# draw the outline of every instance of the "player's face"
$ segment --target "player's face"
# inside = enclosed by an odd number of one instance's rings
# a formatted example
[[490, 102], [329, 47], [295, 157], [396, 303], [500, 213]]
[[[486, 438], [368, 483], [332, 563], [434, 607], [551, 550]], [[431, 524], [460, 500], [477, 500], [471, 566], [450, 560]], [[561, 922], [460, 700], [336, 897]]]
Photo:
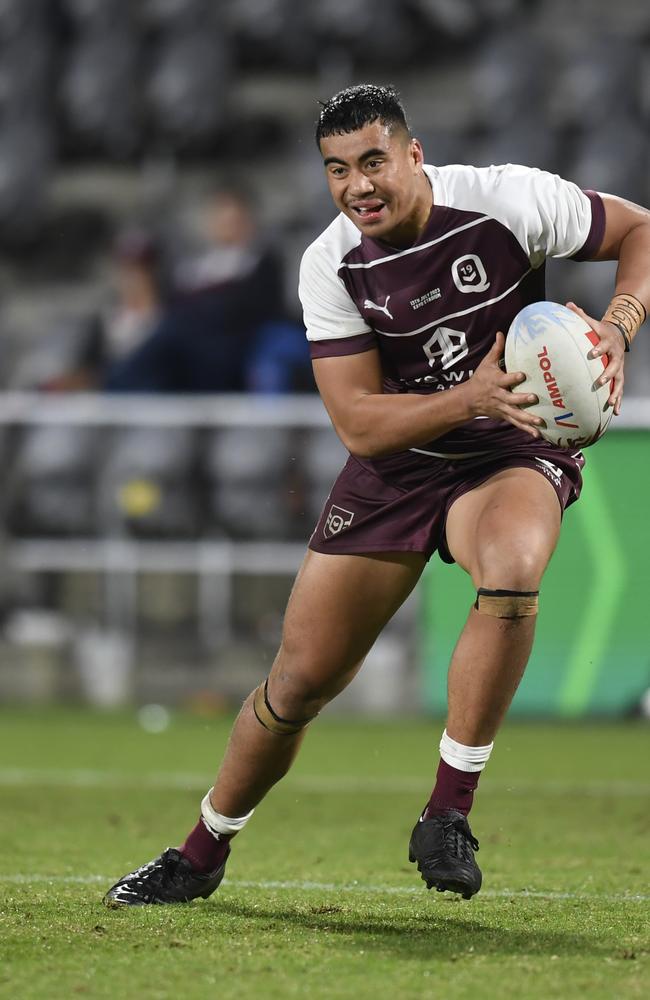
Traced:
[[420, 143], [401, 129], [392, 130], [377, 120], [354, 132], [333, 135], [323, 138], [320, 143], [330, 192], [338, 209], [349, 217], [363, 234], [396, 245], [408, 245], [418, 237], [428, 218], [432, 201], [430, 185], [422, 169], [423, 155]]

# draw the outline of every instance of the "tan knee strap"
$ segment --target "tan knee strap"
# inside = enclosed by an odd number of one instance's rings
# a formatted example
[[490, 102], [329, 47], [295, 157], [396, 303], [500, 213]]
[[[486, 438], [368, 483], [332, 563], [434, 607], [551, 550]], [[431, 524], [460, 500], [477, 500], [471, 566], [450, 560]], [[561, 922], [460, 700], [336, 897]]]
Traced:
[[255, 715], [260, 724], [273, 733], [279, 735], [291, 735], [297, 733], [310, 723], [315, 716], [301, 720], [286, 720], [277, 715], [271, 706], [268, 699], [268, 679], [257, 688], [254, 694], [253, 706]]
[[497, 590], [491, 590], [480, 587], [477, 592], [477, 598], [474, 606], [479, 613], [500, 618], [516, 618], [537, 615], [539, 591], [525, 592], [501, 589]]

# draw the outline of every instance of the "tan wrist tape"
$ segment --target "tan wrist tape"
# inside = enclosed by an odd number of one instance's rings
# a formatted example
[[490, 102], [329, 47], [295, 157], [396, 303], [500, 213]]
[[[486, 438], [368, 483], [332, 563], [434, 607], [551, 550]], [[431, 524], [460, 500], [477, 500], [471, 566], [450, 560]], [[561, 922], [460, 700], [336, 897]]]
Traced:
[[614, 295], [603, 317], [603, 321], [611, 322], [621, 330], [628, 345], [632, 340], [645, 320], [647, 314], [644, 305], [633, 295], [626, 293]]
[[538, 611], [538, 591], [532, 592], [522, 592], [502, 589], [494, 590], [479, 588], [477, 592], [477, 597], [474, 607], [481, 614], [501, 618], [516, 618], [536, 615]]
[[315, 716], [300, 720], [287, 720], [282, 718], [273, 710], [268, 699], [268, 679], [254, 691], [253, 707], [255, 716], [262, 726], [271, 732], [278, 735], [291, 735], [297, 733], [309, 724]]

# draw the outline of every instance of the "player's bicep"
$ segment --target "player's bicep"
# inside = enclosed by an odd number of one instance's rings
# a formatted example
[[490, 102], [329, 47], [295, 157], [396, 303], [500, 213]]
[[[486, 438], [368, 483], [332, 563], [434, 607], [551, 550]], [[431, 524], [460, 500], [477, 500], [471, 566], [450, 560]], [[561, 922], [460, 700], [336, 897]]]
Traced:
[[319, 392], [336, 430], [344, 444], [348, 446], [355, 436], [360, 418], [359, 406], [367, 395], [382, 394], [382, 372], [378, 349], [374, 348], [358, 354], [317, 358], [313, 360], [314, 375]]
[[608, 194], [600, 194], [605, 210], [605, 228], [600, 248], [588, 259], [597, 260], [614, 260], [618, 259], [621, 243], [630, 231], [641, 225], [646, 226], [650, 224], [650, 211], [634, 203], [620, 197]]

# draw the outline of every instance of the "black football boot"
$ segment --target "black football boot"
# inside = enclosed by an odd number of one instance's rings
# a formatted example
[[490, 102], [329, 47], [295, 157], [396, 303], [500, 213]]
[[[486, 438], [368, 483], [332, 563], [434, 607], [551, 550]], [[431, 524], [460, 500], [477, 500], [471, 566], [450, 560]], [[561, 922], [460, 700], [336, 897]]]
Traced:
[[109, 889], [103, 899], [104, 904], [110, 908], [117, 908], [124, 905], [145, 905], [187, 902], [198, 897], [207, 898], [217, 889], [223, 878], [228, 855], [219, 867], [210, 873], [199, 873], [192, 866], [189, 860], [176, 849], [168, 848], [157, 858], [124, 876]]
[[482, 883], [482, 874], [474, 858], [474, 851], [478, 851], [479, 843], [472, 834], [466, 816], [458, 810], [448, 809], [428, 819], [420, 819], [412, 831], [409, 847], [409, 862], [415, 862], [428, 889], [435, 887], [440, 893], [446, 890], [457, 893], [468, 899], [478, 892]]

